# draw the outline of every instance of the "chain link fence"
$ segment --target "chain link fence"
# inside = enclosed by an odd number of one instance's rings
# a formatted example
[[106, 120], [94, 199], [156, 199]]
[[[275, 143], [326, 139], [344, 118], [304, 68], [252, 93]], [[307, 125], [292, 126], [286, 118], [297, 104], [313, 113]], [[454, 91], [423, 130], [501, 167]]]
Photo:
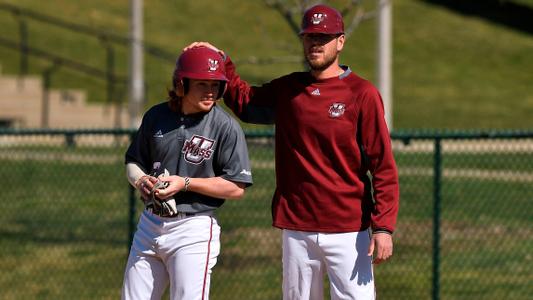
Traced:
[[[401, 205], [395, 241], [395, 254], [390, 262], [375, 267], [377, 292], [379, 299], [533, 299], [533, 179], [533, 132], [474, 133], [405, 132], [393, 134], [394, 151], [400, 173]], [[2, 299], [118, 299], [131, 236], [142, 208], [137, 194], [129, 187], [125, 175], [123, 156], [133, 132], [128, 130], [48, 130], [24, 131], [0, 131], [0, 181], [2, 185], [2, 208], [0, 212], [0, 287]], [[248, 132], [247, 137], [254, 175], [254, 185], [248, 189], [244, 200], [228, 201], [217, 211], [222, 230], [222, 250], [212, 276], [211, 299], [281, 299], [281, 252], [280, 231], [271, 227], [270, 202], [275, 185], [273, 143], [272, 132]]]

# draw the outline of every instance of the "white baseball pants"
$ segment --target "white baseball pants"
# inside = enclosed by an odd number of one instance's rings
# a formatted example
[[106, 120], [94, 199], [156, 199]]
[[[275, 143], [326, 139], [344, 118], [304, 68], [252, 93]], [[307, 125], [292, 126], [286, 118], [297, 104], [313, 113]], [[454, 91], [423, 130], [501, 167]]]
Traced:
[[168, 218], [160, 217], [144, 210], [140, 218], [133, 242], [125, 271], [122, 295], [122, 300], [160, 299], [170, 281], [170, 298], [185, 300], [209, 300], [209, 291], [211, 270], [216, 263], [220, 250], [220, 228], [215, 218], [210, 216], [197, 216]]
[[348, 299], [375, 300], [375, 291], [372, 264], [372, 257], [367, 255], [370, 240], [369, 231], [342, 233], [324, 233], [283, 230], [283, 300], [322, 300], [324, 293], [324, 276], [327, 272], [330, 284], [330, 294], [332, 300]]

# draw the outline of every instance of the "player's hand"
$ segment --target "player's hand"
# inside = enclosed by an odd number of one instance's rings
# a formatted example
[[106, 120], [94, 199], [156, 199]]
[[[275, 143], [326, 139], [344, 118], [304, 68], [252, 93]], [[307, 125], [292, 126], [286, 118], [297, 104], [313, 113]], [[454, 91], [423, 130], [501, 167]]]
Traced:
[[170, 176], [160, 176], [157, 178], [163, 182], [168, 182], [168, 186], [164, 189], [158, 189], [154, 191], [155, 196], [156, 196], [160, 199], [166, 199], [170, 197], [183, 189], [184, 189], [185, 182], [183, 177], [182, 177], [174, 175]]
[[385, 261], [391, 257], [393, 253], [393, 247], [392, 234], [382, 232], [378, 232], [373, 234], [371, 239], [367, 255], [370, 256], [374, 255], [373, 264], [379, 264]]
[[183, 48], [183, 52], [188, 50], [192, 48], [199, 47], [206, 47], [218, 52], [219, 53], [223, 56], [225, 56], [225, 53], [221, 50], [214, 46], [208, 42], [205, 42], [201, 41], [199, 42], [194, 42]]
[[145, 175], [140, 178], [136, 181], [135, 187], [140, 191], [141, 195], [141, 196], [144, 200], [148, 200], [150, 197], [151, 190], [152, 190], [154, 185], [157, 181], [157, 178], [147, 175]]

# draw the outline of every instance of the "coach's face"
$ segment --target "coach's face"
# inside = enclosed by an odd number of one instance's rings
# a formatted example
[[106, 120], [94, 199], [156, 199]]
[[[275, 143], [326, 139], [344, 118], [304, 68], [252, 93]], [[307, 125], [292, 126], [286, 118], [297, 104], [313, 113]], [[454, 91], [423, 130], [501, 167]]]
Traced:
[[343, 47], [345, 38], [344, 34], [332, 34], [312, 33], [309, 33], [301, 35], [305, 58], [311, 69], [317, 71], [323, 71], [333, 64], [337, 62], [339, 54]]
[[212, 108], [215, 103], [219, 90], [221, 82], [217, 80], [199, 80], [189, 79], [189, 86], [187, 94], [184, 95], [182, 102], [182, 111], [184, 114], [188, 114], [200, 112], [208, 112]]

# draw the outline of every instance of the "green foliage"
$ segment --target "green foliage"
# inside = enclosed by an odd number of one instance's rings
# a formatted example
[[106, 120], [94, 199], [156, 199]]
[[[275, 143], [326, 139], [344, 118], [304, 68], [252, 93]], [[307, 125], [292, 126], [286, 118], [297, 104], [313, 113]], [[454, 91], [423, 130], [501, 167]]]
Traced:
[[[475, 17], [461, 15], [423, 1], [393, 0], [393, 24], [394, 128], [526, 128], [531, 126], [529, 113], [533, 110], [533, 88], [530, 71], [533, 67], [533, 40], [530, 35]], [[229, 0], [221, 2], [205, 0], [191, 1], [154, 0], [144, 2], [145, 41], [149, 44], [154, 45], [178, 56], [184, 46], [193, 41], [209, 41], [227, 52], [238, 64], [242, 77], [254, 83], [260, 83], [304, 67], [300, 63], [252, 64], [238, 63], [251, 57], [261, 58], [299, 56], [301, 52], [298, 38], [278, 12], [265, 6], [263, 0], [247, 1]], [[125, 36], [128, 34], [129, 2], [124, 0], [115, 1], [15, 0], [4, 0], [10, 3], [79, 24]], [[39, 22], [28, 21], [30, 45], [94, 64], [101, 68], [105, 68], [105, 51], [99, 40], [86, 38], [68, 31], [51, 27]], [[341, 62], [350, 66], [355, 72], [375, 82], [376, 49], [376, 21], [372, 19], [362, 23], [349, 38], [341, 57]], [[147, 84], [148, 106], [164, 100], [169, 87], [173, 63], [146, 55], [145, 68]], [[91, 101], [105, 101], [107, 92], [105, 82], [61, 68], [52, 78], [53, 87], [88, 89]], [[0, 47], [0, 60], [4, 73], [17, 73], [19, 57], [16, 51]], [[14, 17], [5, 12], [0, 12], [1, 37], [17, 39], [17, 24]], [[128, 51], [127, 47], [115, 46], [116, 71], [126, 76]], [[38, 59], [30, 59], [30, 72], [40, 74], [50, 63]], [[111, 100], [124, 101], [127, 97], [126, 86], [118, 86]], [[375, 5], [373, 1], [363, 1], [368, 11], [373, 10]], [[333, 2], [339, 6], [346, 2], [339, 0]], [[521, 0], [527, 6], [531, 1]]]

